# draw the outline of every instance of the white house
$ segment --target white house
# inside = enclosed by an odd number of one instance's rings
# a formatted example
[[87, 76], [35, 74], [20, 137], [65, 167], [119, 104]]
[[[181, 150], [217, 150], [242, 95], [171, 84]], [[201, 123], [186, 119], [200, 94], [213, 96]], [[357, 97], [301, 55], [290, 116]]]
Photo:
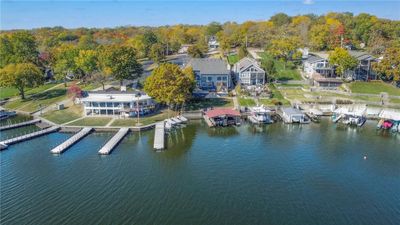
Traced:
[[248, 57], [245, 57], [239, 61], [233, 66], [233, 70], [235, 74], [236, 78], [236, 80], [238, 80], [241, 85], [249, 86], [254, 85], [264, 85], [265, 83], [265, 71], [259, 66], [257, 61]]
[[232, 87], [231, 73], [226, 62], [222, 59], [208, 58], [193, 58], [188, 62], [187, 67], [192, 67], [195, 74], [195, 76], [197, 87], [203, 90], [214, 91], [221, 91], [225, 92]]
[[215, 36], [211, 36], [209, 39], [208, 43], [208, 47], [212, 50], [219, 48], [219, 42], [218, 42], [216, 37]]
[[155, 103], [150, 96], [144, 93], [128, 91], [94, 91], [88, 92], [87, 96], [81, 99], [84, 107], [84, 116], [121, 116], [125, 117], [132, 116], [136, 116], [139, 111], [139, 115], [144, 115], [152, 112], [155, 108]]

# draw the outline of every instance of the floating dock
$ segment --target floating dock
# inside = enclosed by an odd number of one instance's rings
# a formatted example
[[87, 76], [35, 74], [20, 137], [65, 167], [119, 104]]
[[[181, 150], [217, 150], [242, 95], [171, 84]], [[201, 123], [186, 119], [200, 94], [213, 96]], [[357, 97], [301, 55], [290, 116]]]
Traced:
[[42, 130], [27, 134], [17, 137], [6, 140], [0, 142], [2, 146], [5, 146], [5, 148], [2, 147], [2, 149], [4, 149], [8, 147], [6, 146], [13, 144], [24, 141], [30, 139], [47, 134], [53, 132], [54, 132], [60, 129], [60, 127], [56, 126], [55, 126]]
[[60, 154], [62, 153], [74, 144], [83, 138], [92, 131], [93, 128], [83, 128], [83, 129], [61, 144], [51, 150], [50, 152], [54, 154]]
[[122, 139], [128, 132], [129, 130], [129, 128], [122, 128], [104, 145], [98, 152], [99, 154], [106, 155], [110, 154], [111, 152], [115, 147]]
[[161, 122], [156, 124], [155, 130], [154, 145], [153, 144], [154, 149], [159, 150], [161, 150], [165, 148], [165, 123], [163, 122]]
[[8, 125], [2, 126], [0, 127], [0, 131], [11, 129], [12, 129], [25, 126], [31, 125], [37, 123], [41, 121], [40, 119], [33, 119], [35, 120], [31, 120], [19, 123]]

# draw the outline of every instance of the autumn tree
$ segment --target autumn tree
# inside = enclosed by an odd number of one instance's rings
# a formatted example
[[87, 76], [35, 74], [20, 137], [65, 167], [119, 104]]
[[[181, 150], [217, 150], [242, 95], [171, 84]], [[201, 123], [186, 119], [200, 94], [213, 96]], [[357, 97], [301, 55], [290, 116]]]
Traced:
[[383, 59], [379, 62], [373, 64], [373, 67], [376, 72], [380, 75], [382, 79], [387, 80], [392, 80], [396, 82], [396, 83], [400, 83], [400, 45], [399, 47], [395, 47], [389, 48], [386, 49], [383, 55]]
[[79, 68], [86, 76], [90, 77], [97, 69], [98, 71], [98, 61], [97, 52], [94, 50], [80, 50], [78, 55], [79, 56], [75, 57], [75, 63], [78, 69]]
[[0, 37], [0, 68], [2, 68], [8, 64], [27, 63], [32, 63], [38, 65], [38, 58], [39, 54], [34, 36], [30, 33], [26, 31], [19, 31], [14, 33], [8, 34], [2, 34]]
[[136, 53], [134, 48], [129, 46], [114, 45], [110, 45], [105, 47], [100, 50], [100, 55], [99, 62], [102, 68], [102, 71], [107, 71], [107, 73], [112, 75], [115, 79], [119, 80], [121, 85], [124, 79], [136, 79], [140, 77], [143, 71], [141, 64], [137, 62], [136, 57]]
[[157, 44], [153, 44], [150, 51], [150, 57], [154, 62], [159, 63], [163, 60], [165, 59], [165, 51], [164, 46], [160, 43], [155, 43]]
[[247, 49], [245, 45], [241, 45], [238, 50], [238, 58], [241, 59], [247, 56], [248, 54], [248, 53]]
[[182, 71], [178, 65], [168, 63], [164, 63], [155, 69], [152, 73], [146, 80], [144, 86], [144, 90], [151, 96], [159, 102], [164, 103], [170, 106], [175, 105], [179, 105], [185, 103], [191, 96], [195, 83], [195, 79], [194, 74], [192, 68], [188, 67], [183, 70]]
[[193, 58], [201, 58], [205, 57], [206, 52], [203, 50], [205, 49], [200, 46], [200, 45], [197, 44], [189, 46], [187, 51], [189, 56]]
[[297, 38], [289, 37], [290, 38], [286, 38], [276, 39], [272, 40], [270, 45], [268, 47], [267, 45], [267, 50], [274, 58], [284, 60], [282, 61], [298, 60], [301, 55], [298, 50], [299, 46], [299, 41]]
[[80, 87], [74, 83], [75, 84], [73, 84], [68, 88], [67, 93], [67, 95], [74, 103], [76, 98], [81, 98], [82, 96], [82, 91]]
[[349, 52], [345, 49], [341, 48], [335, 48], [335, 50], [329, 53], [329, 62], [330, 64], [335, 66], [336, 67], [335, 72], [336, 70], [336, 73], [342, 76], [346, 73], [346, 71], [354, 69], [358, 64], [358, 63], [357, 59], [351, 56]]
[[77, 67], [75, 59], [79, 54], [79, 49], [74, 46], [75, 45], [69, 44], [64, 44], [54, 49], [53, 50], [53, 59], [52, 66], [54, 70], [56, 80], [60, 80], [63, 81], [65, 86], [67, 86], [66, 81], [67, 77], [72, 75], [76, 75], [77, 73]]
[[42, 71], [35, 65], [31, 63], [21, 63], [17, 64], [9, 64], [0, 70], [0, 87], [14, 87], [18, 90], [20, 95], [22, 99], [25, 99], [25, 88], [30, 87], [34, 87], [43, 84], [44, 78]]

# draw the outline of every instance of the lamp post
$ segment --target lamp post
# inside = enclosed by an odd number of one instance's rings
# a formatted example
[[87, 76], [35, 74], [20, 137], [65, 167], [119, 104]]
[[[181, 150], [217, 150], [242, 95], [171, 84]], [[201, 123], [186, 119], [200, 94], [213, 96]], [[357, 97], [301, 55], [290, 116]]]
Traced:
[[141, 93], [139, 92], [135, 94], [135, 97], [137, 97], [137, 125], [141, 124], [139, 122], [139, 120], [140, 119], [139, 116], [140, 116], [139, 111], [139, 100], [141, 96]]

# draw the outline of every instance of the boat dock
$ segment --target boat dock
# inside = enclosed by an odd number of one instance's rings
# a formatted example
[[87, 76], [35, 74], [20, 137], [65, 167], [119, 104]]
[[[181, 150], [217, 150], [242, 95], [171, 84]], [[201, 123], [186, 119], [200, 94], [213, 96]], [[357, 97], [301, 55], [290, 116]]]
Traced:
[[51, 150], [50, 152], [54, 154], [60, 154], [62, 153], [74, 144], [83, 138], [92, 131], [93, 128], [92, 128], [86, 127], [88, 128], [84, 128], [77, 133], [61, 144]]
[[155, 130], [154, 145], [153, 144], [154, 149], [159, 150], [161, 150], [165, 148], [165, 123], [163, 122], [161, 122], [156, 124]]
[[104, 145], [98, 152], [99, 154], [104, 155], [108, 155], [122, 139], [128, 132], [129, 130], [129, 128], [122, 128]]
[[33, 119], [35, 120], [31, 120], [19, 123], [8, 125], [2, 126], [0, 127], [0, 131], [16, 128], [20, 127], [25, 126], [31, 125], [37, 123], [41, 121], [40, 119]]
[[17, 137], [6, 140], [0, 142], [3, 146], [7, 147], [9, 145], [20, 142], [30, 139], [47, 134], [53, 132], [54, 132], [60, 129], [60, 127], [56, 126], [54, 126], [52, 127], [38, 131], [31, 133], [27, 134]]

